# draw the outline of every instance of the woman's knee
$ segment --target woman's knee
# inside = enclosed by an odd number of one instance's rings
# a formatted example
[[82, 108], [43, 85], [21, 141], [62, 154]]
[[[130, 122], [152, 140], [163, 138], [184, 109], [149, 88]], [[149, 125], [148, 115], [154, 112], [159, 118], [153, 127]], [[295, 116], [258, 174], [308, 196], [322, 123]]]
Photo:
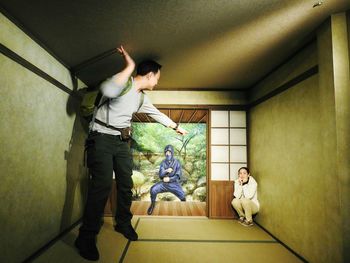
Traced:
[[252, 201], [251, 200], [246, 198], [242, 198], [241, 201], [242, 205], [249, 205]]
[[239, 206], [241, 203], [240, 199], [236, 198], [234, 198], [231, 203], [233, 207], [234, 206], [235, 208], [235, 206]]

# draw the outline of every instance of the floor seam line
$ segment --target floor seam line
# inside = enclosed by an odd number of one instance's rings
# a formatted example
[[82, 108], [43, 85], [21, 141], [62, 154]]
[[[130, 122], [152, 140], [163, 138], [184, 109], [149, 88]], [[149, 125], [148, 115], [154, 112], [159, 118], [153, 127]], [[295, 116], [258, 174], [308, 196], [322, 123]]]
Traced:
[[[126, 255], [131, 242], [129, 239], [123, 251], [122, 255], [119, 260], [119, 263], [122, 263]], [[140, 219], [139, 217], [135, 225], [135, 232], [136, 230], [138, 225], [140, 220]]]
[[170, 239], [140, 239], [137, 241], [142, 242], [184, 242], [203, 243], [270, 243], [277, 244], [280, 242], [273, 240], [203, 240], [199, 239], [193, 240], [187, 239], [189, 240]]

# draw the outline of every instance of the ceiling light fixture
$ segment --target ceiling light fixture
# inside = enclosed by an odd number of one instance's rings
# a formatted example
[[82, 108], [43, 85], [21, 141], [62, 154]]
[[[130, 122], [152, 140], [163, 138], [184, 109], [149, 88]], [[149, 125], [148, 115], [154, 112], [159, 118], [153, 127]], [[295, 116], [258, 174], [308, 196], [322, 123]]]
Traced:
[[316, 2], [313, 6], [313, 8], [320, 6], [323, 4], [323, 1], [320, 1]]

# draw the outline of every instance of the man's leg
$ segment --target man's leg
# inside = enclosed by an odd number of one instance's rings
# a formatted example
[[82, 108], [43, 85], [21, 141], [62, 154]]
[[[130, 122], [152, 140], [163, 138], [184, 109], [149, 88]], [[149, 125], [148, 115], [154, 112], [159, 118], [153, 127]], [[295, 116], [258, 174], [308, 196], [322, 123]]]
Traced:
[[93, 143], [88, 147], [88, 165], [91, 176], [89, 184], [88, 194], [83, 217], [83, 222], [79, 232], [79, 236], [76, 243], [81, 255], [85, 258], [92, 260], [97, 260], [99, 256], [96, 246], [96, 236], [100, 230], [101, 222], [101, 217], [103, 214], [104, 208], [110, 192], [112, 183], [113, 161], [112, 155], [108, 153], [106, 140], [101, 136], [95, 136], [94, 139], [91, 139]]
[[155, 202], [156, 200], [157, 194], [160, 193], [165, 190], [163, 186], [163, 182], [159, 182], [157, 183], [151, 187], [150, 191], [151, 201], [151, 202]]
[[186, 201], [185, 194], [180, 184], [178, 183], [169, 183], [167, 186], [169, 192], [173, 193], [175, 195], [182, 201]]
[[127, 238], [134, 241], [138, 239], [138, 237], [131, 225], [132, 214], [130, 210], [132, 202], [132, 186], [133, 188], [132, 173], [133, 161], [129, 146], [127, 143], [119, 140], [115, 141], [118, 145], [115, 153], [114, 160], [114, 169], [116, 177], [117, 197], [117, 205], [115, 217], [116, 223], [115, 230], [123, 234]]
[[151, 187], [150, 191], [151, 199], [151, 204], [147, 211], [147, 214], [150, 215], [152, 214], [154, 209], [156, 200], [157, 194], [167, 190], [163, 187], [163, 182], [159, 182], [157, 183]]

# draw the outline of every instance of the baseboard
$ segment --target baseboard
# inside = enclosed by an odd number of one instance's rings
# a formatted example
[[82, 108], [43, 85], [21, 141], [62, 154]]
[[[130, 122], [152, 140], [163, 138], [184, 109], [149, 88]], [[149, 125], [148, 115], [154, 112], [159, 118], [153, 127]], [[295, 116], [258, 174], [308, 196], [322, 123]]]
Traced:
[[31, 262], [36, 258], [38, 257], [47, 250], [54, 244], [79, 224], [81, 223], [82, 219], [79, 219], [79, 220], [66, 229], [51, 240], [46, 244], [39, 249], [26, 259], [22, 262], [24, 263], [28, 263]]
[[287, 245], [280, 240], [265, 228], [261, 225], [255, 221], [254, 220], [254, 224], [258, 225], [261, 228], [272, 237], [288, 250], [302, 261], [306, 263], [308, 263], [308, 261], [292, 249]]

